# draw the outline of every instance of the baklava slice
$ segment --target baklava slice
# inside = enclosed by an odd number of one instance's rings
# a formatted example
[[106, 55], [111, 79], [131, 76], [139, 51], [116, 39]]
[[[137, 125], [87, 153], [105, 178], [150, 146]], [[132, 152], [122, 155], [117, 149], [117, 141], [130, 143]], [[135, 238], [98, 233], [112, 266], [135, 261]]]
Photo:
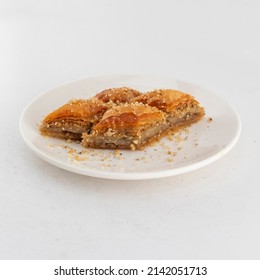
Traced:
[[92, 129], [91, 134], [83, 133], [82, 145], [86, 147], [116, 149], [130, 149], [134, 150], [139, 148], [152, 141], [152, 140], [160, 137], [162, 132], [164, 132], [167, 127], [165, 113], [155, 108], [139, 103], [134, 103], [130, 104], [126, 104], [113, 107], [106, 111], [102, 118]]
[[65, 139], [77, 140], [81, 140], [83, 132], [88, 132], [95, 123], [100, 119], [101, 119], [104, 113], [108, 108], [107, 104], [99, 100], [95, 99], [90, 99], [86, 100], [82, 99], [75, 99], [77, 100], [72, 100], [67, 103], [45, 117], [39, 127], [41, 134], [48, 136]]
[[186, 93], [177, 90], [169, 89], [158, 89], [146, 93], [134, 99], [135, 102], [140, 102], [156, 108], [166, 113], [167, 123], [169, 124], [169, 128], [172, 129], [180, 127], [187, 126], [200, 120], [205, 114], [204, 109], [194, 98], [194, 97]]
[[112, 102], [117, 104], [131, 102], [133, 98], [134, 98], [141, 95], [141, 92], [138, 91], [134, 89], [127, 87], [122, 87], [118, 88], [114, 88], [106, 89], [96, 95], [95, 98], [96, 98], [104, 102], [108, 103]]

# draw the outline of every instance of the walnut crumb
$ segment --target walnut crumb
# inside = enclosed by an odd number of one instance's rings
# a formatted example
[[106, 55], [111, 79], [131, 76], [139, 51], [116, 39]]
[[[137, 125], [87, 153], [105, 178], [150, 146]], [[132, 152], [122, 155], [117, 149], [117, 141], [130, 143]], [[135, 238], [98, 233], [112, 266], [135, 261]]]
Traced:
[[69, 149], [68, 154], [73, 154], [77, 151], [74, 149], [70, 148], [70, 151]]
[[176, 156], [177, 154], [178, 153], [168, 150], [167, 154], [169, 155]]
[[73, 158], [77, 161], [84, 161], [88, 159], [85, 157], [81, 157], [78, 155], [77, 155]]
[[130, 144], [130, 147], [133, 152], [136, 148], [134, 144]]

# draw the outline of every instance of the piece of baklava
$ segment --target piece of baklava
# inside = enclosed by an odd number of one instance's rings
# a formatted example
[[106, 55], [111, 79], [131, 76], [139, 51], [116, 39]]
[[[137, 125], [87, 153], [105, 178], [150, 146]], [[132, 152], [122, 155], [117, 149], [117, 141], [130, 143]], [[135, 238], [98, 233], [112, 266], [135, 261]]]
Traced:
[[106, 89], [96, 95], [95, 98], [107, 103], [112, 102], [117, 104], [129, 102], [134, 98], [141, 95], [141, 92], [138, 91], [134, 89], [127, 87], [121, 87], [119, 88], [114, 88]]
[[189, 125], [198, 121], [205, 115], [204, 108], [200, 106], [199, 102], [195, 100], [193, 96], [190, 95], [177, 90], [167, 89], [157, 89], [159, 90], [154, 90], [146, 93], [138, 97], [134, 98], [134, 102], [140, 102], [156, 108], [165, 112], [166, 114], [167, 121], [169, 124], [169, 128], [172, 129]]
[[75, 99], [77, 100], [72, 100], [67, 103], [45, 117], [39, 127], [41, 134], [58, 138], [76, 140], [81, 140], [82, 134], [84, 132], [89, 132], [92, 126], [100, 119], [101, 119], [104, 113], [108, 108], [107, 104], [99, 100], [95, 99], [84, 100], [82, 99]]
[[82, 142], [83, 146], [87, 147], [117, 149], [130, 149], [134, 150], [139, 148], [155, 139], [160, 137], [162, 132], [164, 132], [167, 127], [165, 113], [153, 107], [139, 103], [133, 103], [131, 104], [126, 104], [113, 107], [106, 111], [102, 118], [92, 129], [91, 134], [83, 133]]

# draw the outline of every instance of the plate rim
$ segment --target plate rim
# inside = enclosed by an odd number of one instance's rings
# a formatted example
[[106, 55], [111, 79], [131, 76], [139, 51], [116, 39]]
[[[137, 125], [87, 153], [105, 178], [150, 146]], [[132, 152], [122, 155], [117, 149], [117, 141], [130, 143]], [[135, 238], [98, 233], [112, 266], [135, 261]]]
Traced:
[[[45, 161], [64, 170], [78, 174], [97, 178], [117, 180], [137, 180], [154, 179], [179, 175], [197, 170], [214, 162], [226, 155], [236, 144], [241, 134], [242, 127], [240, 118], [237, 112], [232, 105], [221, 96], [220, 96], [213, 91], [192, 82], [188, 82], [168, 75], [150, 75], [142, 74], [128, 75], [124, 74], [122, 75], [109, 75], [95, 76], [76, 80], [51, 88], [35, 97], [26, 105], [21, 114], [19, 121], [19, 129], [23, 139], [29, 148], [38, 156]], [[137, 173], [139, 172], [112, 172], [94, 169], [87, 167], [83, 170], [77, 166], [67, 165], [51, 157], [46, 156], [46, 154], [40, 150], [28, 140], [25, 134], [23, 126], [24, 126], [24, 119], [28, 109], [39, 99], [53, 91], [66, 86], [83, 81], [97, 79], [101, 79], [135, 77], [140, 77], [153, 78], [151, 77], [162, 78], [168, 78], [174, 81], [188, 84], [209, 92], [215, 95], [230, 108], [237, 122], [237, 129], [231, 141], [217, 153], [191, 164], [185, 166], [158, 171]]]

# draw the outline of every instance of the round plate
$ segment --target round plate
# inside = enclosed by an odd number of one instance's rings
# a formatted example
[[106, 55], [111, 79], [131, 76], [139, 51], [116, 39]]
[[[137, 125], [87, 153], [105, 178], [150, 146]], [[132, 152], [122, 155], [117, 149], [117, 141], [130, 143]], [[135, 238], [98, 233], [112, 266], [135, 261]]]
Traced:
[[[221, 98], [210, 91], [191, 83], [180, 81], [170, 77], [152, 76], [118, 75], [120, 76], [108, 76], [92, 78], [76, 81], [51, 90], [31, 101], [22, 113], [20, 121], [20, 131], [26, 143], [38, 156], [54, 165], [72, 172], [100, 178], [133, 180], [138, 179], [146, 179], [170, 176], [185, 173], [202, 167], [211, 163], [225, 155], [236, 143], [240, 135], [241, 127], [239, 117], [229, 104]], [[195, 97], [205, 109], [206, 115], [202, 120], [188, 128], [181, 131], [170, 137], [165, 137], [159, 142], [140, 151], [114, 150], [85, 149], [78, 143], [69, 143], [63, 140], [41, 136], [38, 130], [38, 125], [45, 116], [73, 98], [88, 98], [107, 88], [118, 87], [122, 86], [132, 87], [143, 92], [157, 88], [168, 88], [177, 89], [189, 93]]]

